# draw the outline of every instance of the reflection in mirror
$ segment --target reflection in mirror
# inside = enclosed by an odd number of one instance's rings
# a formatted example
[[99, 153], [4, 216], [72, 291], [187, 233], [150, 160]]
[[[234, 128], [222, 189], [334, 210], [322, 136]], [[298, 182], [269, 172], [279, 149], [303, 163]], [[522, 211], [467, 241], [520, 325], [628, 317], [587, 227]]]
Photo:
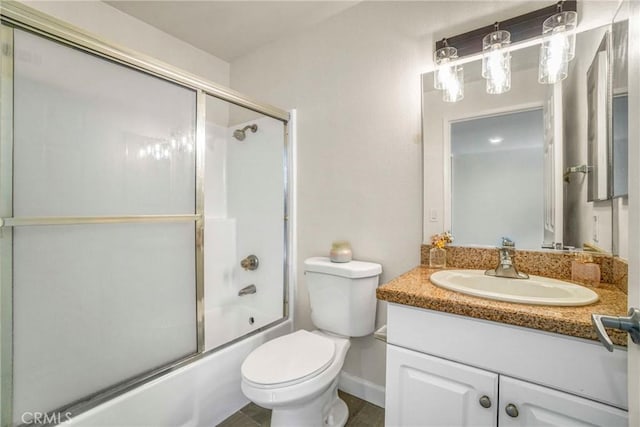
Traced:
[[[544, 248], [613, 251], [614, 229], [621, 235], [620, 224], [613, 222], [611, 193], [606, 190], [602, 201], [589, 201], [587, 192], [588, 182], [588, 71], [610, 27], [606, 26], [579, 33], [576, 38], [576, 57], [570, 64], [568, 76], [564, 81], [553, 85], [538, 84], [539, 45], [512, 51], [512, 90], [502, 95], [487, 95], [481, 73], [481, 60], [464, 63], [465, 83], [465, 99], [456, 103], [443, 103], [439, 92], [433, 90], [433, 77], [431, 73], [423, 75], [424, 195], [424, 241], [434, 234], [450, 229], [459, 245], [495, 246], [503, 235], [512, 237], [520, 249], [539, 249]], [[623, 191], [622, 181], [626, 174], [626, 166], [618, 165], [612, 171], [607, 166], [610, 157], [626, 164], [623, 142], [612, 153], [607, 126], [611, 128], [610, 109], [605, 108], [609, 92], [605, 90], [604, 126], [604, 177], [611, 181], [620, 180], [619, 193]], [[624, 138], [625, 118], [621, 113], [618, 119], [618, 138]], [[609, 87], [609, 70], [606, 66], [603, 73], [604, 88]], [[624, 110], [624, 99], [622, 95], [616, 102], [616, 108]], [[619, 57], [613, 59], [613, 70], [619, 61]]]
[[[610, 26], [605, 26], [581, 33], [577, 36], [576, 57], [567, 79], [563, 83], [563, 99], [565, 147], [565, 168], [588, 164], [593, 168], [584, 173], [570, 173], [564, 183], [564, 204], [566, 213], [564, 217], [565, 245], [608, 252], [612, 252], [612, 231], [613, 225], [611, 201], [608, 196], [608, 144], [607, 139], [610, 116], [608, 110], [610, 92], [606, 90], [609, 80], [607, 61], [601, 59], [600, 52], [605, 48], [605, 57], [607, 44], [602, 45]], [[598, 101], [597, 119], [590, 121], [589, 102], [589, 70], [593, 70], [594, 61], [602, 67], [599, 71], [600, 76], [595, 80], [599, 88], [598, 95], [607, 97]], [[599, 197], [591, 197], [589, 193], [589, 180], [597, 184]], [[592, 144], [594, 135], [600, 135], [597, 148]], [[595, 152], [598, 156], [598, 162], [592, 161]], [[589, 123], [598, 127], [589, 129]]]
[[613, 173], [612, 196], [617, 197], [628, 196], [628, 174], [628, 118], [627, 59], [628, 29], [628, 20], [624, 9], [626, 2], [617, 15], [612, 28], [612, 87], [613, 95], [612, 118], [612, 143], [613, 147], [612, 152]]
[[610, 114], [609, 71], [609, 61], [608, 54], [609, 35], [607, 31], [602, 39], [587, 72], [587, 122], [588, 136], [587, 191], [587, 201], [601, 201], [609, 199], [609, 156], [608, 149], [610, 132], [609, 119]]
[[627, 92], [624, 93], [614, 94], [613, 99], [612, 113], [613, 149], [612, 155], [613, 171], [613, 197], [626, 197], [628, 193], [628, 97]]
[[451, 143], [450, 158], [452, 194], [451, 227], [455, 232], [457, 245], [470, 245], [480, 242], [493, 242], [496, 236], [508, 236], [523, 247], [534, 247], [539, 245], [543, 238], [543, 186], [539, 185], [543, 177], [543, 116], [541, 107], [529, 110], [513, 112], [453, 122], [451, 126]]
[[620, 7], [613, 21], [612, 30], [612, 90], [613, 94], [612, 117], [612, 187], [614, 228], [613, 233], [613, 253], [623, 258], [628, 258], [628, 122], [628, 64], [627, 60], [628, 42], [628, 2], [622, 2]]

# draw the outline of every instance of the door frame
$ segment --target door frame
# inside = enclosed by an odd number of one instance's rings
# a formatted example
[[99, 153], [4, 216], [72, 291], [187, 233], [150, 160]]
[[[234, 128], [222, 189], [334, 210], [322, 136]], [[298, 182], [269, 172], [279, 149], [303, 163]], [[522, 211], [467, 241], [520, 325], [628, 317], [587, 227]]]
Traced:
[[[629, 224], [628, 307], [640, 307], [640, 120], [629, 120]], [[639, 1], [628, 1], [629, 9], [628, 70], [629, 108], [629, 117], [640, 117], [640, 66], [640, 5]], [[640, 425], [640, 346], [633, 343], [629, 337], [628, 342], [628, 389], [629, 411], [629, 425]]]

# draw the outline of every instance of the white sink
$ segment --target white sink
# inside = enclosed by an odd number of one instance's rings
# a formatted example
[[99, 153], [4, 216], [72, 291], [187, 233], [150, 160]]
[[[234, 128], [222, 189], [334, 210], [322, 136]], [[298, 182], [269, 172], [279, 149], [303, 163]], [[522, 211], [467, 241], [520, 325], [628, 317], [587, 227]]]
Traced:
[[598, 295], [593, 291], [583, 286], [554, 279], [531, 275], [529, 279], [516, 279], [486, 276], [483, 270], [443, 270], [432, 274], [429, 281], [440, 287], [466, 294], [489, 299], [503, 301], [527, 304], [563, 306], [576, 306], [587, 305], [598, 301]]

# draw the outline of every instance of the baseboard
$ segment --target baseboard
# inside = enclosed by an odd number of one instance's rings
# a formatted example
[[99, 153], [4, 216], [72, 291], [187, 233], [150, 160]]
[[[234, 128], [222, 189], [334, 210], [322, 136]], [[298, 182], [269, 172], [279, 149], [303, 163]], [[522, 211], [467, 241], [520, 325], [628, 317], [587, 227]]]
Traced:
[[369, 381], [341, 371], [338, 388], [343, 391], [373, 404], [385, 408], [385, 389], [384, 387]]

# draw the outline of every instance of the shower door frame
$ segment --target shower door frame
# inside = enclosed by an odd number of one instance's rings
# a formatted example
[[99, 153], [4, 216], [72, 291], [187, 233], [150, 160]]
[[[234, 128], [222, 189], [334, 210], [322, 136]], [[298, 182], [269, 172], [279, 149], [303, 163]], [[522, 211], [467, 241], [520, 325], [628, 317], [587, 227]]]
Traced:
[[[289, 204], [291, 178], [289, 132], [290, 113], [279, 108], [253, 100], [239, 93], [145, 55], [111, 43], [64, 22], [17, 2], [3, 2], [0, 8], [0, 41], [11, 46], [1, 59], [2, 75], [0, 90], [1, 115], [6, 119], [0, 131], [0, 188], [3, 198], [0, 202], [0, 233], [5, 233], [0, 250], [3, 254], [0, 267], [0, 367], [3, 381], [0, 387], [0, 427], [16, 425], [20, 420], [13, 420], [12, 310], [12, 226], [123, 223], [176, 222], [193, 221], [195, 226], [195, 249], [197, 344], [196, 353], [159, 368], [152, 370], [54, 410], [48, 413], [70, 413], [72, 417], [168, 373], [288, 320], [289, 316], [290, 221]], [[7, 126], [13, 119], [13, 28], [21, 29], [108, 60], [196, 91], [196, 152], [195, 215], [152, 215], [88, 217], [13, 218], [12, 206], [13, 144], [13, 126]], [[259, 113], [282, 122], [284, 130], [283, 153], [284, 195], [283, 240], [283, 297], [281, 318], [213, 349], [204, 352], [204, 164], [206, 101], [207, 95]]]

